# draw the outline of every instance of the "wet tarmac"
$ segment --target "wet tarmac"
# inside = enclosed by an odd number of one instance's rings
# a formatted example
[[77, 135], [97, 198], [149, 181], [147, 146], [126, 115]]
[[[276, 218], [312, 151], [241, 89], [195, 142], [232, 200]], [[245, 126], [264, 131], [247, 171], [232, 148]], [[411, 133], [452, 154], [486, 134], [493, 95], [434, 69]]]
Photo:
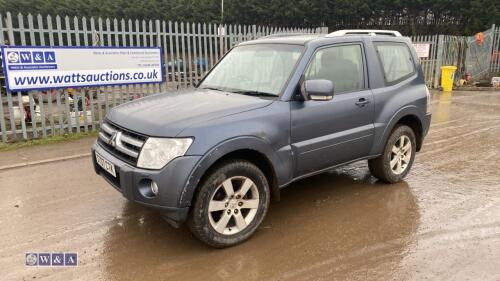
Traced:
[[[417, 154], [413, 169], [404, 182], [392, 185], [378, 183], [369, 173], [365, 162], [359, 162], [331, 172], [300, 181], [283, 190], [281, 202], [274, 202], [260, 229], [244, 244], [224, 250], [214, 250], [195, 240], [186, 228], [172, 229], [154, 212], [129, 202], [93, 172], [89, 157], [0, 171], [0, 280], [296, 280], [500, 280], [500, 92], [456, 92], [452, 94], [434, 93], [432, 126], [421, 153]], [[71, 268], [25, 267], [25, 252], [51, 252], [78, 252], [79, 266]], [[0, 158], [12, 156], [13, 152], [0, 154]], [[44, 147], [30, 148], [30, 154]]]

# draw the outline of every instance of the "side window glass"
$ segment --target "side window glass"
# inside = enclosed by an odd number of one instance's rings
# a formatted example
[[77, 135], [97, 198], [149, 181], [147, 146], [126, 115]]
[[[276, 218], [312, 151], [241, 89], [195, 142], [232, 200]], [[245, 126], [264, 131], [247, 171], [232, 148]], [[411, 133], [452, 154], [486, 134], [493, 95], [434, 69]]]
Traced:
[[391, 83], [409, 76], [414, 73], [414, 66], [411, 54], [408, 48], [405, 44], [397, 43], [376, 43], [376, 49], [384, 72], [385, 78], [387, 83]]
[[305, 80], [320, 79], [324, 79], [333, 81], [335, 93], [359, 90], [364, 89], [364, 78], [362, 52], [360, 45], [346, 45], [342, 46], [335, 46], [319, 50], [314, 56], [308, 68], [305, 73]]

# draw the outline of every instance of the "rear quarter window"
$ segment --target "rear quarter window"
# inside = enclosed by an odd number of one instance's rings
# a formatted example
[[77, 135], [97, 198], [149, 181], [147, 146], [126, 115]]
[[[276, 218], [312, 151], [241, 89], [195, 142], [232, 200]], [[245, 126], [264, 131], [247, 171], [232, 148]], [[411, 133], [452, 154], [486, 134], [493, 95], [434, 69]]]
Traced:
[[412, 55], [407, 45], [403, 43], [387, 42], [376, 42], [375, 45], [379, 60], [383, 70], [386, 84], [394, 84], [399, 82], [409, 77], [415, 73], [415, 67]]

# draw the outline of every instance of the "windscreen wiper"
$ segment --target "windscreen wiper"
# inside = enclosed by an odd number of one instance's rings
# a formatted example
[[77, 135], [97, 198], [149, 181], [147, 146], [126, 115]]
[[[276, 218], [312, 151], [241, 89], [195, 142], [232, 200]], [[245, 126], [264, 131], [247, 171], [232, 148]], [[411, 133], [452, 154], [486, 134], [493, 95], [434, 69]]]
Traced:
[[231, 91], [231, 92], [239, 94], [247, 95], [251, 96], [268, 97], [273, 97], [275, 98], [279, 96], [274, 94], [264, 92], [256, 91], [246, 91], [240, 90], [242, 91]]
[[200, 89], [214, 90], [217, 91], [226, 92], [220, 88], [214, 87], [200, 87]]

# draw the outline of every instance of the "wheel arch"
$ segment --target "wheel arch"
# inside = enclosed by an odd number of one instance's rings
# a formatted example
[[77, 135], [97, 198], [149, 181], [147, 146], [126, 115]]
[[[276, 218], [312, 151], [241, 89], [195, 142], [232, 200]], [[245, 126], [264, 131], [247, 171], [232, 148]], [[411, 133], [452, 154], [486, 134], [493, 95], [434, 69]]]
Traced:
[[399, 119], [396, 123], [394, 127], [398, 126], [399, 125], [405, 125], [411, 128], [413, 131], [415, 135], [416, 141], [416, 149], [417, 153], [421, 149], [423, 141], [423, 128], [421, 120], [416, 116], [412, 114], [408, 114]]
[[214, 147], [203, 156], [192, 171], [181, 195], [179, 205], [185, 207], [190, 206], [199, 184], [210, 172], [213, 167], [222, 162], [229, 159], [241, 159], [251, 162], [262, 170], [268, 180], [271, 193], [272, 200], [279, 200], [279, 188], [280, 184], [288, 175], [284, 174], [288, 170], [283, 163], [277, 154], [268, 143], [261, 139], [254, 137], [239, 137], [219, 144]]
[[393, 130], [399, 125], [406, 125], [410, 127], [413, 131], [415, 135], [417, 144], [416, 145], [416, 150], [420, 152], [423, 142], [424, 136], [424, 132], [421, 114], [416, 106], [409, 106], [399, 110], [390, 120], [385, 127], [383, 132], [379, 140], [375, 145], [373, 150], [374, 154], [380, 154], [383, 150], [388, 139]]

